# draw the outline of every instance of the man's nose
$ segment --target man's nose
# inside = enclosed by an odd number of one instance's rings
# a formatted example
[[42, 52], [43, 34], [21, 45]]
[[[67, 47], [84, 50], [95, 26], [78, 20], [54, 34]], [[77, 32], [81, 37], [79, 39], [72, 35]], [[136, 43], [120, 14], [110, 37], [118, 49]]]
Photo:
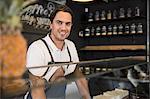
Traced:
[[66, 24], [64, 22], [61, 26], [61, 29], [66, 30], [67, 28]]

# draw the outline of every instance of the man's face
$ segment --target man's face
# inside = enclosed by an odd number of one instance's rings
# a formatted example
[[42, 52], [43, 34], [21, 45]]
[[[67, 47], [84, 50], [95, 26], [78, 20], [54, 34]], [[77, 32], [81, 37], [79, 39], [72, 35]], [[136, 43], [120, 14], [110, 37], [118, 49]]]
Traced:
[[72, 24], [72, 17], [70, 13], [61, 11], [59, 12], [58, 12], [54, 18], [54, 19], [50, 26], [51, 28], [51, 35], [53, 35], [52, 38], [53, 36], [55, 40], [57, 40], [62, 41], [69, 36]]

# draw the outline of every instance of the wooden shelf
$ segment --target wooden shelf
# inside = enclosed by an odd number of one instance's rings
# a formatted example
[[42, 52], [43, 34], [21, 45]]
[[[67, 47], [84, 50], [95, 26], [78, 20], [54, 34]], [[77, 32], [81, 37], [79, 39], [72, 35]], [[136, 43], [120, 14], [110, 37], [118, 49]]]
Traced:
[[102, 46], [98, 45], [100, 46], [86, 46], [80, 49], [81, 50], [92, 50], [90, 51], [94, 50], [92, 51], [105, 50], [146, 50], [146, 46], [144, 45], [108, 45]]

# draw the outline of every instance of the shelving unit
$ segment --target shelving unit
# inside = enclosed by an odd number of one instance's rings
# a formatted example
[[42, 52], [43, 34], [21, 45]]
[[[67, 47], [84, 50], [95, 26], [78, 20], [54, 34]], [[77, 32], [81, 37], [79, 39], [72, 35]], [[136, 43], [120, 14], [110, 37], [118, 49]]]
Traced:
[[[116, 57], [120, 55], [121, 57], [130, 56], [138, 56], [138, 55], [147, 57], [146, 56], [147, 52], [146, 53], [147, 47], [146, 43], [147, 31], [147, 26], [146, 22], [147, 18], [146, 11], [146, 2], [148, 1], [134, 0], [127, 0], [129, 1], [123, 0], [117, 0], [119, 1], [105, 3], [101, 1], [96, 0], [95, 2], [91, 3], [82, 4], [78, 4], [78, 6], [82, 6], [82, 13], [80, 13], [76, 14], [81, 16], [80, 17], [81, 21], [79, 22], [80, 26], [79, 24], [78, 38], [77, 38], [79, 42], [77, 46], [78, 48], [80, 59], [83, 60], [100, 59], [107, 58]], [[100, 34], [96, 36], [96, 32], [93, 32], [93, 34], [86, 35], [87, 30], [84, 30], [88, 27], [90, 32], [92, 31], [96, 31], [96, 29], [99, 25], [100, 29]], [[112, 27], [116, 24], [117, 28], [116, 34], [113, 34], [113, 30], [112, 29], [112, 33], [108, 34], [108, 28], [110, 24]], [[111, 17], [111, 19], [107, 19], [107, 15], [109, 10], [111, 11], [111, 15], [112, 17], [113, 15], [113, 11], [116, 10], [117, 12], [117, 18], [115, 19]], [[142, 25], [142, 33], [137, 33], [137, 26], [140, 22]], [[120, 9], [121, 7], [122, 9], [123, 7], [125, 16], [121, 18], [119, 17]], [[99, 20], [95, 20], [95, 11], [99, 11], [100, 17], [99, 15]], [[127, 18], [127, 9], [131, 7], [131, 16]], [[132, 33], [130, 30], [132, 27], [133, 22], [136, 26], [135, 29], [135, 33]], [[129, 26], [129, 33], [125, 33], [125, 25], [128, 24]], [[92, 19], [93, 17], [93, 21], [88, 21], [89, 13], [93, 14]], [[123, 26], [122, 33], [119, 33], [119, 29], [118, 29], [120, 24], [124, 25]], [[103, 21], [101, 18], [102, 11], [105, 11], [105, 17], [106, 17]], [[139, 14], [137, 17], [135, 14], [135, 10], [137, 6], [139, 9]], [[102, 30], [103, 26], [106, 26], [106, 33], [101, 33], [103, 32]], [[89, 11], [84, 12], [86, 8]], [[94, 27], [94, 30], [90, 29]]]
[[[111, 62], [105, 62], [94, 64], [88, 64], [81, 67], [83, 69], [83, 73], [87, 75], [95, 73], [103, 73], [103, 72], [115, 69], [123, 68], [126, 66], [133, 65], [137, 65], [135, 64], [145, 62], [149, 59], [147, 59], [147, 55], [149, 55], [147, 50], [149, 49], [148, 44], [149, 41], [147, 36], [149, 35], [148, 23], [150, 22], [146, 21], [149, 19], [148, 12], [147, 4], [148, 0], [119, 0], [106, 3], [101, 1], [102, 0], [95, 0], [94, 2], [90, 3], [86, 3], [82, 4], [78, 3], [75, 4], [79, 7], [77, 9], [76, 6], [70, 5], [71, 8], [77, 10], [73, 12], [79, 11], [75, 15], [76, 20], [82, 20], [80, 21], [76, 21], [75, 28], [78, 30], [73, 31], [74, 35], [73, 33], [72, 39], [75, 42], [78, 49], [80, 60], [83, 61], [81, 60], [87, 61], [100, 59], [100, 60], [119, 57], [128, 57], [132, 56], [136, 58], [125, 60], [119, 60]], [[127, 89], [130, 87], [134, 89], [131, 83], [127, 79], [127, 77], [125, 77], [126, 81], [120, 81], [121, 79], [122, 78], [118, 77], [119, 74], [112, 79], [111, 78], [113, 74], [117, 73], [119, 72], [115, 71], [111, 74], [108, 74], [101, 76], [98, 75], [94, 77], [91, 77], [89, 81], [89, 86], [91, 95], [94, 96], [109, 90], [113, 89], [119, 83], [124, 83]], [[131, 8], [134, 14], [134, 10], [137, 5], [140, 9], [140, 16], [136, 16], [132, 15], [131, 17], [127, 17], [114, 19], [97, 20], [99, 21], [94, 20], [89, 22], [85, 16], [89, 14], [84, 14], [85, 10], [85, 8], [88, 8], [88, 13], [93, 13], [94, 15], [96, 11], [100, 11], [100, 14], [104, 9], [107, 13], [108, 10], [114, 11], [115, 10], [119, 11], [120, 8], [124, 8], [125, 12], [125, 16], [128, 8]], [[101, 31], [102, 27], [105, 26], [107, 31], [109, 25], [113, 26], [115, 25], [118, 27], [121, 23], [123, 26], [123, 33], [121, 34], [114, 34], [108, 35], [107, 33], [104, 35], [94, 35], [96, 34], [92, 35], [85, 36], [85, 31], [86, 27], [88, 27], [91, 33], [91, 28], [94, 27], [94, 29], [99, 26]], [[130, 27], [131, 26], [134, 22], [136, 26], [139, 23], [141, 23], [143, 27], [143, 33], [127, 33], [129, 34], [124, 33], [124, 27], [127, 23]], [[127, 69], [120, 72], [127, 73]], [[108, 79], [104, 79], [106, 75], [108, 77]], [[139, 65], [142, 66], [141, 68], [145, 68], [144, 67], [145, 66]], [[127, 76], [126, 74], [124, 75]]]

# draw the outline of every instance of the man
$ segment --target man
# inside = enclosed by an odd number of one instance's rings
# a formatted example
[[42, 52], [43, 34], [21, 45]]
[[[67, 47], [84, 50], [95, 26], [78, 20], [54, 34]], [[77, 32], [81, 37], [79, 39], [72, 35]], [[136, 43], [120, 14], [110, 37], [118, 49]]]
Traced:
[[[77, 52], [74, 43], [66, 38], [70, 35], [70, 33], [73, 21], [73, 14], [71, 10], [71, 9], [64, 5], [61, 5], [52, 12], [50, 17], [51, 23], [50, 25], [51, 31], [47, 36], [41, 39], [36, 41], [30, 45], [27, 54], [27, 68], [35, 66], [42, 66], [54, 63], [61, 62], [79, 62], [79, 60]], [[33, 84], [33, 86], [36, 86], [45, 84], [43, 79], [45, 79], [50, 82], [57, 82], [65, 80], [67, 75], [74, 73], [76, 77], [83, 77], [82, 73], [76, 65], [66, 65], [64, 66], [44, 68], [29, 69], [30, 74], [31, 73], [29, 78], [30, 78]], [[31, 89], [31, 95], [32, 99], [65, 99], [65, 95], [66, 83], [61, 83], [63, 84], [50, 85], [50, 87], [45, 90], [45, 86], [34, 88]], [[87, 82], [85, 78], [82, 78], [75, 81], [80, 93], [83, 98], [84, 99], [90, 99], [89, 91]]]

